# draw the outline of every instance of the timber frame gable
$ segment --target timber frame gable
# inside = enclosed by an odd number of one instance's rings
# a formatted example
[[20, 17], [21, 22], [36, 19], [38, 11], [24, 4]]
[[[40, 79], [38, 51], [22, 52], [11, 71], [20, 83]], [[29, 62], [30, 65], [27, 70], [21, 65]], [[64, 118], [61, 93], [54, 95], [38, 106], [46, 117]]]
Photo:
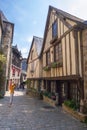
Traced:
[[43, 39], [35, 36], [33, 36], [33, 37], [30, 49], [28, 56], [27, 63], [28, 64], [27, 67], [27, 71], [28, 73], [27, 74], [28, 78], [32, 78], [30, 79], [35, 78], [39, 78], [40, 74], [40, 67], [39, 69], [40, 65], [40, 57], [39, 56], [42, 46]]
[[[28, 63], [27, 70], [27, 79], [31, 80], [30, 87], [37, 89], [38, 92], [46, 92], [52, 100], [56, 100], [53, 102], [57, 103], [54, 105], [62, 105], [66, 99], [72, 101], [73, 99], [77, 105], [78, 103], [78, 111], [82, 112], [82, 114], [84, 110], [84, 106], [87, 106], [87, 48], [86, 50], [87, 44], [87, 22], [72, 15], [68, 13], [51, 6], [49, 6], [49, 7], [46, 24], [44, 33], [44, 37], [43, 40], [35, 36], [33, 38], [28, 57], [27, 62]], [[40, 48], [38, 48], [39, 43], [42, 43], [41, 44]], [[53, 95], [54, 99], [51, 97]]]
[[[43, 64], [43, 83], [44, 89], [46, 89], [48, 93], [58, 93], [59, 99], [58, 104], [62, 104], [64, 101], [65, 100], [69, 100], [73, 99], [78, 103], [80, 104], [80, 101], [84, 99], [84, 72], [83, 73], [84, 66], [83, 68], [84, 64], [83, 57], [84, 51], [82, 47], [87, 42], [83, 43], [83, 31], [86, 29], [87, 29], [87, 23], [83, 20], [76, 17], [70, 14], [58, 9], [51, 6], [49, 6], [49, 7], [46, 24], [44, 34], [44, 36], [42, 48], [40, 56], [42, 58]], [[85, 84], [85, 86], [86, 90], [87, 88]], [[86, 85], [87, 84], [86, 81], [85, 83]], [[84, 32], [85, 34], [86, 35], [86, 32]], [[86, 36], [84, 38], [85, 39]]]
[[[51, 6], [49, 6], [48, 14], [47, 17], [46, 24], [44, 32], [44, 36], [42, 49], [41, 54], [41, 56], [44, 51], [45, 45], [45, 44], [49, 29], [52, 27], [52, 22], [50, 26], [50, 20], [55, 21], [56, 19], [58, 23], [58, 27], [61, 28], [61, 23], [59, 22], [62, 22], [63, 26], [62, 30], [64, 31], [62, 33], [60, 28], [60, 34], [58, 34], [58, 35], [55, 39], [51, 39], [53, 40], [49, 42], [55, 42], [55, 40], [59, 41], [66, 35], [73, 30], [78, 30], [76, 29], [80, 30], [84, 30], [82, 29], [87, 28], [87, 23], [86, 25], [85, 21], [70, 14], [56, 8]], [[54, 18], [51, 17], [52, 15], [53, 17]], [[65, 27], [65, 32], [64, 30]]]
[[[79, 51], [78, 49], [78, 43], [79, 45], [80, 47], [81, 41], [80, 42], [79, 44], [78, 41], [79, 37], [81, 39], [81, 31], [85, 28], [87, 28], [87, 24], [85, 24], [85, 21], [76, 17], [61, 10], [55, 8], [51, 6], [49, 6], [48, 14], [45, 28], [44, 35], [43, 44], [41, 53], [41, 57], [43, 54], [43, 59], [46, 58], [47, 53], [50, 52], [50, 65], [53, 61], [54, 63], [54, 57], [56, 57], [51, 55], [55, 55], [54, 46], [56, 46], [56, 44], [61, 43], [62, 55], [63, 60], [65, 60], [65, 63], [61, 62], [60, 64], [64, 66], [66, 66], [64, 71], [64, 69], [63, 68], [62, 73], [65, 73], [61, 75], [65, 76], [63, 75], [82, 75], [81, 72], [82, 74], [81, 69], [79, 74], [79, 70], [81, 67], [78, 69], [76, 65], [78, 64], [79, 65], [78, 57], [82, 56], [77, 53], [80, 53], [80, 49]], [[73, 60], [72, 53], [74, 54], [74, 68], [73, 65], [70, 63], [73, 61], [67, 61], [67, 60], [64, 55], [67, 55], [70, 60]], [[67, 71], [68, 67], [68, 62], [71, 62], [69, 63], [70, 69], [69, 67], [70, 71], [69, 74], [68, 73]], [[43, 66], [44, 68], [46, 65], [47, 59], [46, 61], [45, 59]], [[67, 53], [67, 45], [69, 50]], [[74, 72], [72, 72], [73, 70], [71, 69], [74, 69]], [[64, 49], [65, 51], [65, 52], [63, 51]], [[55, 35], [54, 37], [52, 36]], [[64, 42], [66, 43], [63, 43]], [[75, 54], [76, 53], [78, 54]]]
[[41, 70], [42, 66], [42, 64], [39, 54], [40, 56], [40, 54], [42, 47], [43, 39], [35, 36], [33, 36], [33, 37], [29, 53], [27, 61], [27, 79], [29, 82], [29, 83], [28, 87], [31, 88], [36, 89], [38, 91], [40, 88], [41, 84], [42, 72], [42, 68]]
[[31, 45], [28, 56], [27, 60], [27, 64], [29, 60], [32, 52], [34, 50], [32, 49], [34, 44], [35, 44], [35, 50], [36, 52], [35, 57], [38, 58], [39, 58], [40, 52], [42, 47], [42, 43], [43, 39], [35, 36], [34, 35], [32, 41]]

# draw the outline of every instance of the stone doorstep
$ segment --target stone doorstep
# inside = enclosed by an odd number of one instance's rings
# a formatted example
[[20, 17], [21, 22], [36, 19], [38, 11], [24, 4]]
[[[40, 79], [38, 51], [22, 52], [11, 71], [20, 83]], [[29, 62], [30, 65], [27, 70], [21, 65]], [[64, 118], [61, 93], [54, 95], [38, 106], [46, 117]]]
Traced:
[[83, 114], [79, 112], [75, 111], [68, 107], [63, 104], [62, 103], [62, 107], [63, 109], [74, 117], [78, 119], [79, 120], [84, 122], [85, 120], [86, 118], [87, 120], [87, 114]]
[[56, 106], [56, 102], [49, 98], [43, 95], [43, 101], [55, 107]]

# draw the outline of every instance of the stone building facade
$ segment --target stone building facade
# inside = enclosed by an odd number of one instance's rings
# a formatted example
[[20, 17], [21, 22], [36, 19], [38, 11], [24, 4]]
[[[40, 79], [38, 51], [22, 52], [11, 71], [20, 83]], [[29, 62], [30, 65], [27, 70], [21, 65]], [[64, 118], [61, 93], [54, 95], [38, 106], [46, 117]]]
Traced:
[[14, 24], [8, 21], [6, 17], [5, 16], [1, 10], [0, 13], [0, 14], [2, 26], [2, 30], [1, 43], [1, 47], [3, 51], [6, 58], [6, 64], [5, 69], [6, 75], [5, 73], [6, 79], [5, 86], [5, 90], [7, 90], [8, 86], [8, 82], [10, 77], [9, 73], [10, 75], [10, 71], [11, 57], [11, 51], [13, 39], [14, 28]]

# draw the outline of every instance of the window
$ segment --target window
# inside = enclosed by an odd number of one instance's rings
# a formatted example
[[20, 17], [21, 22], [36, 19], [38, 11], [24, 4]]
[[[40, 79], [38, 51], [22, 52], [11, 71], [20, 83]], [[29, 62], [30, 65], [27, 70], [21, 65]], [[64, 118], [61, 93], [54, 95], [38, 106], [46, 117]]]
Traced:
[[58, 32], [57, 29], [58, 31], [57, 26], [57, 19], [52, 25], [52, 38], [55, 38], [57, 35]]
[[62, 62], [62, 45], [63, 44], [59, 43], [55, 45], [54, 48], [54, 61], [57, 61]]
[[70, 98], [76, 100], [78, 103], [80, 99], [80, 97], [79, 92], [77, 88], [77, 84], [76, 83], [72, 83], [71, 85], [70, 83], [70, 89], [69, 87], [70, 91]]
[[14, 77], [15, 75], [15, 69], [13, 67], [12, 74]]
[[26, 61], [27, 60], [23, 60], [22, 63], [22, 70], [26, 71], [27, 66]]
[[49, 50], [46, 54], [46, 65], [49, 65], [50, 63], [50, 52]]
[[31, 65], [31, 72], [34, 72], [34, 62], [32, 62]]
[[19, 76], [20, 71], [19, 73], [19, 70], [17, 74], [19, 74], [16, 76]]
[[33, 58], [33, 49], [31, 52], [31, 61]]

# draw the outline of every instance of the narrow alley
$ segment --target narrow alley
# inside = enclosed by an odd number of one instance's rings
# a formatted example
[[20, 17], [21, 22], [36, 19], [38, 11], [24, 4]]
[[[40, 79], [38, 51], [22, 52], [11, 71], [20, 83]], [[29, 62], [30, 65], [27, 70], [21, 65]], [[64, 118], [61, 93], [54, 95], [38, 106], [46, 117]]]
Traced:
[[21, 91], [15, 91], [14, 99], [13, 104], [10, 108], [9, 105], [9, 93], [7, 92], [4, 98], [0, 100], [0, 130], [87, 130], [87, 126], [79, 121], [75, 119], [65, 112], [60, 108], [54, 108], [45, 103], [41, 100], [32, 98], [24, 94], [26, 93], [24, 92], [20, 90]]

